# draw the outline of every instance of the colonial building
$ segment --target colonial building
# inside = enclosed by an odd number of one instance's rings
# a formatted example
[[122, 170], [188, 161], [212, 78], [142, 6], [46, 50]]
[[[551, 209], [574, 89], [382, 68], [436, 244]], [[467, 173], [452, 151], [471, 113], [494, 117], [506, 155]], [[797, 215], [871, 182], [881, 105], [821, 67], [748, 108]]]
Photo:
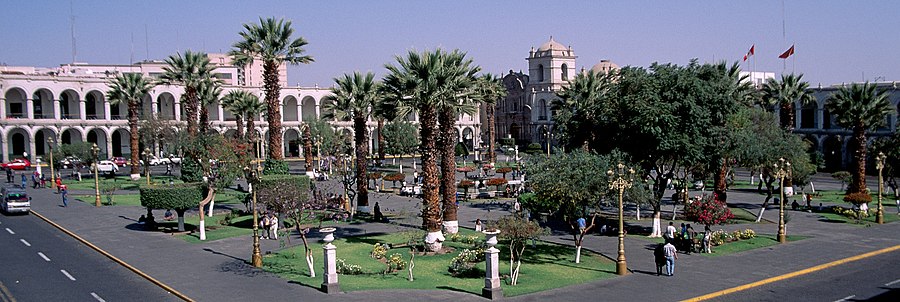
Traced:
[[[576, 73], [576, 56], [571, 46], [566, 47], [556, 41], [551, 36], [550, 40], [539, 46], [537, 50], [531, 49], [527, 60], [529, 68], [527, 75], [521, 72], [510, 72], [502, 77], [502, 82], [507, 90], [507, 96], [495, 105], [497, 137], [501, 138], [512, 137], [520, 145], [531, 143], [541, 143], [544, 147], [549, 142], [554, 141], [552, 135], [548, 136], [554, 124], [552, 102], [558, 99], [556, 94], [567, 86]], [[602, 60], [590, 68], [596, 72], [607, 72], [620, 68], [616, 64], [606, 60]]]
[[[139, 73], [149, 78], [158, 78], [163, 72], [164, 61], [146, 61], [128, 65], [108, 65], [66, 64], [56, 68], [18, 67], [0, 66], [0, 148], [4, 162], [21, 156], [27, 152], [31, 158], [46, 156], [49, 151], [48, 137], [64, 144], [86, 141], [96, 143], [100, 149], [101, 158], [130, 155], [129, 130], [127, 123], [127, 106], [110, 104], [107, 99], [110, 80], [119, 73]], [[323, 98], [331, 93], [329, 88], [311, 87], [288, 87], [285, 67], [281, 66], [282, 89], [280, 95], [282, 114], [285, 157], [301, 157], [300, 138], [300, 127], [303, 122], [320, 119], [323, 114]], [[143, 99], [140, 114], [142, 120], [152, 117], [182, 123], [183, 109], [181, 105], [183, 86], [158, 85]], [[263, 99], [261, 66], [242, 68], [231, 65], [229, 57], [219, 54], [210, 54], [211, 63], [216, 66], [215, 76], [224, 81], [223, 94], [231, 90], [241, 89], [250, 91]], [[480, 114], [461, 115], [456, 125], [459, 140], [470, 146], [480, 146]], [[228, 135], [234, 134], [235, 117], [216, 102], [208, 106], [212, 130]], [[370, 141], [368, 145], [371, 151], [376, 147], [376, 121], [369, 121]], [[337, 130], [347, 135], [352, 134], [351, 122], [331, 122]], [[258, 135], [268, 136], [264, 115], [256, 117]], [[166, 152], [166, 145], [150, 146], [157, 155]], [[415, 123], [419, 119], [412, 113], [407, 119]]]

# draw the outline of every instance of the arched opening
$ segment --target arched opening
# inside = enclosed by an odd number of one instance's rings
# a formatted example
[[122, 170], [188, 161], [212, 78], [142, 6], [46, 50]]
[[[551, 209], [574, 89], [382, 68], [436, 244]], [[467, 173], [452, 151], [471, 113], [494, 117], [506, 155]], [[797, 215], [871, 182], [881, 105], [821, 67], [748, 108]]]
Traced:
[[539, 64], [537, 70], [537, 76], [538, 82], [543, 82], [545, 81], [544, 72], [544, 66], [541, 64]]
[[85, 106], [86, 116], [88, 120], [101, 119], [99, 120], [105, 119], [104, 97], [102, 93], [98, 91], [94, 90], [89, 92], [86, 96], [86, 102]]
[[60, 138], [61, 144], [70, 144], [79, 143], [83, 141], [82, 133], [78, 130], [74, 128], [69, 128], [61, 132]]
[[826, 129], [833, 129], [837, 127], [832, 123], [832, 118], [831, 114], [827, 109], [823, 109], [823, 128]]
[[130, 142], [130, 135], [129, 131], [121, 128], [112, 132], [111, 138], [112, 146], [112, 156], [119, 156], [123, 157], [130, 158], [131, 153]]
[[521, 128], [518, 124], [514, 123], [512, 123], [509, 128], [509, 133], [510, 137], [514, 138], [516, 142], [516, 144], [519, 144], [521, 140], [520, 131], [521, 133]]
[[157, 118], [161, 120], [175, 120], [175, 99], [173, 95], [167, 92], [164, 92], [157, 97]]
[[287, 157], [299, 157], [301, 148], [300, 149], [301, 144], [300, 135], [296, 129], [290, 128], [284, 131], [283, 138], [284, 143], [283, 144], [285, 149], [283, 154]]
[[539, 113], [538, 120], [547, 120], [548, 118], [548, 107], [547, 102], [544, 98], [539, 101]]
[[561, 65], [561, 77], [563, 81], [568, 81], [568, 67], [565, 63]]
[[283, 106], [282, 113], [283, 121], [299, 121], [297, 102], [296, 98], [292, 96], [287, 96], [283, 101]]
[[807, 129], [812, 129], [816, 128], [816, 123], [817, 103], [811, 103], [802, 107], [801, 111], [800, 120], [800, 128]]
[[307, 96], [302, 99], [301, 106], [301, 117], [303, 121], [312, 121], [317, 119], [316, 110], [315, 99], [309, 96]]
[[53, 94], [49, 90], [45, 89], [40, 89], [33, 93], [33, 104], [34, 108], [33, 110], [35, 119], [54, 119]]
[[9, 155], [9, 159], [12, 159], [24, 157], [25, 153], [30, 151], [29, 148], [31, 141], [28, 134], [25, 130], [20, 128], [16, 128], [9, 132], [9, 144], [12, 147], [8, 149], [10, 153]]
[[830, 136], [824, 141], [823, 146], [823, 150], [825, 161], [825, 165], [826, 171], [837, 171], [842, 169], [843, 165], [842, 156], [843, 158], [843, 143], [839, 136]]
[[100, 150], [99, 153], [99, 158], [104, 159], [109, 158], [109, 154], [107, 146], [107, 136], [106, 132], [99, 128], [95, 128], [88, 131], [87, 136], [87, 142], [89, 142], [97, 145]]
[[206, 107], [208, 114], [208, 120], [212, 122], [213, 121], [219, 121], [220, 119], [219, 113], [220, 101], [219, 99], [216, 99], [215, 102], [206, 105]]
[[473, 130], [471, 127], [467, 127], [463, 129], [463, 136], [462, 134], [464, 144], [468, 149], [469, 151], [474, 150], [475, 144], [474, 146], [474, 142], [476, 138]]
[[35, 151], [35, 155], [44, 158], [45, 160], [49, 160], [49, 147], [48, 138], [53, 138], [55, 141], [56, 137], [54, 130], [43, 128], [34, 133]]
[[25, 93], [22, 89], [16, 88], [11, 88], [5, 93], [6, 118], [27, 118], [26, 109], [26, 100]]
[[61, 95], [59, 104], [60, 108], [61, 118], [64, 119], [81, 119], [80, 106], [79, 104], [80, 100], [78, 94], [73, 90], [65, 90]]

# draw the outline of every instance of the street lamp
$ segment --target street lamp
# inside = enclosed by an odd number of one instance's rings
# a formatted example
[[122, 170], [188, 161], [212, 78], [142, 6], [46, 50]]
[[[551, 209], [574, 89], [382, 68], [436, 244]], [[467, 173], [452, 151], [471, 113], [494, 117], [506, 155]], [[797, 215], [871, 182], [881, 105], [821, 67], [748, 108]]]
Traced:
[[96, 143], [94, 143], [91, 148], [91, 151], [94, 158], [94, 161], [92, 166], [94, 174], [95, 182], [95, 207], [100, 207], [101, 206], [99, 186], [98, 164], [99, 158], [99, 149]]
[[54, 168], [53, 151], [54, 138], [50, 137], [47, 140], [47, 142], [49, 147], [50, 159], [50, 164], [51, 184], [50, 183], [51, 188], [55, 188], [55, 175]]
[[547, 157], [550, 158], [550, 157], [552, 134], [549, 127], [545, 127], [545, 132], [544, 134], [546, 138], [547, 146]]
[[146, 173], [147, 183], [148, 187], [151, 183], [150, 174], [150, 158], [152, 154], [150, 148], [145, 148], [145, 149], [142, 153], [145, 159], [145, 165]]
[[884, 163], [887, 157], [883, 152], [879, 152], [878, 156], [876, 158], [876, 167], [879, 173], [878, 186], [878, 195], [877, 216], [876, 221], [879, 225], [884, 223], [883, 218], [883, 206], [882, 202], [883, 186], [883, 180], [882, 171], [884, 167]]
[[[261, 268], [262, 266], [262, 259], [260, 251], [260, 244], [259, 240], [257, 198], [258, 186], [260, 182], [260, 176], [262, 172], [262, 168], [260, 164], [261, 160], [261, 152], [259, 148], [257, 148], [256, 161], [257, 165], [255, 170], [248, 166], [243, 168], [247, 178], [248, 184], [252, 193], [253, 228], [253, 247], [251, 263], [254, 267]], [[255, 143], [260, 148], [261, 140], [257, 139], [256, 138]], [[257, 184], [257, 188], [253, 188], [253, 183]]]
[[[317, 135], [316, 138], [316, 155], [318, 162], [318, 169], [321, 169], [322, 165], [322, 157], [320, 151], [321, 144], [322, 138], [320, 135]], [[321, 170], [320, 173], [322, 172]]]
[[633, 183], [634, 170], [630, 168], [626, 168], [624, 164], [620, 163], [616, 166], [615, 171], [611, 170], [607, 170], [607, 174], [610, 178], [610, 188], [618, 190], [618, 252], [616, 270], [617, 275], [623, 275], [627, 274], [627, 267], [624, 246], [624, 226], [623, 203], [623, 198], [624, 190], [631, 187]]
[[791, 164], [783, 158], [779, 158], [780, 165], [774, 163], [775, 177], [779, 179], [780, 189], [779, 212], [778, 240], [779, 243], [785, 243], [786, 241], [785, 229], [784, 212], [785, 196], [784, 179], [789, 175], [789, 171], [791, 167]]

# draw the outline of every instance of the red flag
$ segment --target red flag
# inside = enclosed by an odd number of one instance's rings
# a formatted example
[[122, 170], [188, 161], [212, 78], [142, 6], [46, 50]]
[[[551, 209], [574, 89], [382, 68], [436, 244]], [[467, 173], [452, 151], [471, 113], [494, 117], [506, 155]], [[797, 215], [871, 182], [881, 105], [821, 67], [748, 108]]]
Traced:
[[748, 55], [744, 55], [743, 57], [743, 61], [746, 61], [748, 59]]
[[783, 59], [787, 59], [789, 57], [794, 54], [794, 45], [792, 45], [789, 49], [780, 55], [779, 58]]
[[751, 56], [755, 54], [755, 45], [756, 44], [752, 45], [748, 53], [749, 56]]

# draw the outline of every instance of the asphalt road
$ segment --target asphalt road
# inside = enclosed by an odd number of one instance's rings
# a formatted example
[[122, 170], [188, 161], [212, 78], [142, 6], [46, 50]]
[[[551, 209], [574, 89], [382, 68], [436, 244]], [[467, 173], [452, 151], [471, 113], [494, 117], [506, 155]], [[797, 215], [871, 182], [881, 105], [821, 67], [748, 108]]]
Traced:
[[900, 261], [897, 260], [900, 255], [900, 251], [887, 253], [836, 266], [804, 275], [775, 282], [735, 293], [718, 298], [712, 301], [900, 301]]
[[[33, 215], [0, 215], [0, 301], [179, 301], [174, 296], [83, 245]], [[48, 202], [34, 200], [31, 202]]]

